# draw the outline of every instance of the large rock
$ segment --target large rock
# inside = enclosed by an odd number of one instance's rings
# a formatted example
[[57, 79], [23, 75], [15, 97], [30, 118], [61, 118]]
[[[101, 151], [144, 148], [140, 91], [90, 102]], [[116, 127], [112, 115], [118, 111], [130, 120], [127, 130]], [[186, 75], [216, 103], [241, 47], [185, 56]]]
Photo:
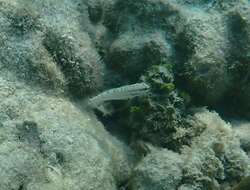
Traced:
[[59, 96], [50, 96], [43, 93], [37, 88], [32, 89], [21, 83], [15, 82], [13, 83], [1, 78], [0, 83], [1, 100], [0, 107], [1, 118], [0, 139], [0, 166], [1, 176], [0, 189], [4, 190], [25, 188], [30, 190], [39, 189], [68, 189], [72, 190], [85, 189], [115, 189], [128, 177], [130, 169], [129, 156], [126, 154], [130, 152], [128, 148], [116, 139], [106, 132], [101, 123], [96, 120], [94, 116], [81, 109], [81, 105], [76, 106], [68, 100]]
[[94, 44], [95, 33], [89, 17], [88, 6], [88, 1], [53, 1], [49, 0], [41, 1], [12, 1], [0, 0], [0, 7], [0, 124], [0, 190], [7, 190], [11, 189], [16, 190], [24, 189], [29, 190], [60, 189], [71, 190], [90, 189], [94, 190], [103, 189], [116, 190], [128, 177], [131, 166], [130, 158], [131, 150], [126, 146], [108, 133], [90, 110], [86, 111], [82, 103], [74, 103], [69, 97], [85, 98], [101, 87], [104, 68]]
[[182, 168], [184, 163], [180, 155], [171, 151], [165, 150], [155, 150], [144, 158], [139, 165], [135, 168], [133, 177], [131, 181], [131, 188], [134, 190], [156, 190], [163, 189], [165, 190], [176, 189], [181, 182], [182, 178]]
[[[54, 190], [58, 189], [73, 190], [124, 189], [128, 178], [132, 189], [170, 189], [192, 190], [224, 188], [233, 185], [249, 174], [249, 159], [243, 149], [248, 152], [248, 140], [241, 130], [237, 131], [238, 137], [235, 136], [231, 126], [224, 122], [217, 114], [205, 111], [194, 114], [194, 120], [190, 120], [190, 128], [183, 125], [172, 125], [161, 110], [168, 110], [174, 122], [188, 116], [187, 109], [180, 108], [180, 114], [173, 114], [173, 109], [179, 102], [179, 93], [184, 103], [193, 106], [193, 104], [206, 105], [218, 108], [218, 102], [224, 108], [231, 107], [238, 110], [237, 114], [248, 116], [249, 109], [249, 41], [250, 37], [249, 0], [240, 1], [164, 0], [73, 0], [0, 0], [0, 159], [0, 189], [7, 190]], [[92, 112], [85, 105], [84, 100], [96, 94], [104, 88], [117, 86], [127, 83], [135, 83], [153, 67], [157, 68], [168, 67], [172, 80], [161, 86], [164, 90], [176, 91], [168, 98], [173, 106], [158, 102], [159, 111], [149, 113], [148, 118], [152, 118], [157, 134], [145, 131], [145, 136], [160, 147], [167, 143], [177, 153], [159, 148], [149, 154], [144, 150], [146, 157], [140, 161], [130, 177], [130, 171], [133, 164], [133, 154], [128, 147], [108, 133]], [[159, 118], [173, 130], [162, 133], [159, 129]], [[143, 119], [139, 126], [149, 126], [149, 120]], [[114, 118], [118, 115], [121, 105], [118, 103]], [[128, 117], [122, 114], [123, 121], [129, 121]], [[161, 94], [156, 93], [155, 98], [160, 100]], [[134, 141], [138, 141], [138, 136], [133, 136]], [[113, 121], [102, 119], [114, 125]], [[131, 111], [138, 111], [137, 106]], [[163, 82], [155, 79], [155, 83]], [[153, 74], [149, 79], [154, 79]]]
[[233, 128], [235, 132], [239, 138], [240, 139], [241, 147], [247, 152], [248, 152], [249, 157], [250, 155], [250, 137], [249, 139], [250, 133], [250, 123], [247, 121], [235, 121], [234, 120], [233, 125], [234, 128]]
[[227, 123], [222, 120], [217, 113], [204, 110], [196, 113], [195, 116], [196, 120], [203, 123], [206, 127], [206, 128], [202, 134], [193, 139], [191, 146], [183, 146], [180, 154], [164, 149], [155, 149], [149, 146], [148, 146], [150, 153], [144, 158], [141, 161], [134, 170], [131, 181], [131, 188], [134, 190], [148, 190], [161, 189], [168, 190], [172, 189], [189, 190], [204, 190], [227, 189], [231, 186], [233, 186], [243, 178], [249, 175], [250, 171], [250, 159], [245, 152], [241, 149], [241, 145], [230, 124]]

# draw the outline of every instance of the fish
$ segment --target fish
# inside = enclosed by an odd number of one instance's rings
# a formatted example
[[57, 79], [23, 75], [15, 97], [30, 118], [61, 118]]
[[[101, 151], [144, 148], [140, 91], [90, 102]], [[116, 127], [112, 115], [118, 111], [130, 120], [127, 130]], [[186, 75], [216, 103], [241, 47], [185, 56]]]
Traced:
[[150, 86], [147, 84], [143, 82], [144, 83], [137, 83], [129, 85], [122, 86], [117, 88], [115, 88], [105, 91], [94, 97], [90, 98], [88, 103], [91, 108], [97, 109], [103, 113], [105, 114], [109, 112], [105, 110], [104, 104], [108, 101], [119, 100], [124, 100], [131, 99], [138, 96], [142, 96], [148, 94], [150, 90]]

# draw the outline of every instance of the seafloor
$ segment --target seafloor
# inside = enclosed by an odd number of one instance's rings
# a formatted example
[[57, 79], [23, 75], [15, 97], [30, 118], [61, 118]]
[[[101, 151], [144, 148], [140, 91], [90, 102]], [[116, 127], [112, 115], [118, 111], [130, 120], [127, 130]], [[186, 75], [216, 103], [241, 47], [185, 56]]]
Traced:
[[0, 0], [0, 190], [250, 190], [250, 0]]

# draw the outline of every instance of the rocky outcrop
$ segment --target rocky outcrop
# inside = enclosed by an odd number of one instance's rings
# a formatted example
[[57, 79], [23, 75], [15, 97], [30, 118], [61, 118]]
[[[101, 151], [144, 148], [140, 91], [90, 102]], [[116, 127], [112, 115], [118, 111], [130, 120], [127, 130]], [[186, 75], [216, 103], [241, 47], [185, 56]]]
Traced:
[[[234, 116], [249, 118], [249, 88], [250, 34], [249, 1], [223, 0], [126, 0], [0, 0], [0, 190], [54, 190], [58, 189], [73, 190], [107, 190], [129, 189], [136, 190], [170, 189], [189, 190], [218, 189], [229, 189], [250, 174], [249, 161], [249, 152], [248, 127], [244, 126], [234, 129], [214, 112], [205, 110], [200, 111], [197, 107], [208, 106], [210, 110], [214, 109], [226, 118]], [[146, 83], [150, 88], [149, 95], [122, 102], [108, 102], [114, 111], [112, 116], [104, 118], [96, 109], [96, 114], [86, 106], [86, 101], [103, 90], [140, 82]]]
[[92, 115], [81, 109], [81, 105], [75, 105], [68, 100], [59, 96], [50, 96], [43, 93], [40, 89], [36, 88], [31, 89], [22, 83], [5, 81], [5, 79], [1, 79], [0, 87], [1, 97], [0, 109], [1, 113], [0, 142], [0, 177], [1, 179], [0, 188], [4, 190], [11, 189], [59, 189], [116, 189], [129, 175], [133, 159], [131, 150], [122, 143], [113, 137], [107, 132], [99, 121]]
[[192, 141], [192, 145], [183, 147], [180, 153], [175, 153], [165, 149], [151, 149], [149, 154], [141, 160], [140, 164], [134, 169], [130, 185], [133, 190], [169, 189], [192, 190], [200, 190], [207, 189], [211, 190], [220, 189], [230, 189], [230, 186], [233, 185], [242, 178], [249, 175], [250, 167], [250, 159], [245, 152], [241, 149], [241, 145], [230, 124], [224, 122], [217, 114], [204, 110], [196, 113], [195, 117], [199, 122], [203, 122], [205, 124], [206, 128], [203, 133]]

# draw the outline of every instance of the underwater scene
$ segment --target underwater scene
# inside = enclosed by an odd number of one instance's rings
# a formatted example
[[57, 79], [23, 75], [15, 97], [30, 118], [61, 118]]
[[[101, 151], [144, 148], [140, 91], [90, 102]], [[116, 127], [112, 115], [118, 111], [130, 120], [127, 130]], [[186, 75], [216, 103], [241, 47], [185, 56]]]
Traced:
[[0, 190], [250, 190], [250, 0], [0, 0]]

